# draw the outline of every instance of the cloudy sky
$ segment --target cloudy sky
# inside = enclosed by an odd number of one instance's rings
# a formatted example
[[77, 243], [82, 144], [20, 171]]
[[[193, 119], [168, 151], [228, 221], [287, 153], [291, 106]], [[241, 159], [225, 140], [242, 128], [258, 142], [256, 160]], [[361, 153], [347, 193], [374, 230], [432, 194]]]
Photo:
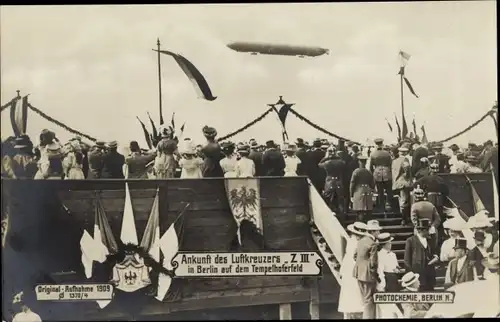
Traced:
[[[30, 93], [30, 104], [72, 127], [105, 141], [116, 140], [123, 144], [135, 139], [146, 146], [136, 115], [146, 121], [148, 111], [158, 120], [158, 85], [156, 55], [152, 50], [159, 36], [164, 48], [181, 54], [193, 62], [206, 77], [217, 100], [210, 102], [198, 98], [190, 82], [170, 56], [162, 57], [164, 118], [168, 119], [175, 110], [177, 123], [186, 122], [186, 135], [197, 141], [202, 141], [201, 127], [207, 124], [215, 127], [221, 136], [245, 124], [265, 111], [268, 103], [275, 103], [281, 94], [287, 102], [295, 103], [295, 109], [313, 121], [339, 135], [362, 142], [377, 135], [393, 142], [396, 135], [389, 133], [385, 118], [394, 121], [394, 111], [400, 115], [399, 64], [398, 53], [401, 48], [412, 55], [406, 73], [420, 97], [416, 99], [407, 90], [405, 100], [408, 123], [415, 117], [419, 128], [424, 122], [430, 140], [439, 140], [458, 132], [483, 115], [497, 99], [496, 1], [457, 2], [290, 4], [109, 6], [22, 6], [1, 8], [1, 101], [4, 105], [19, 89], [24, 94]], [[253, 55], [236, 53], [225, 46], [231, 41], [249, 41], [318, 46], [330, 49], [330, 55], [312, 58]], [[233, 139], [237, 141], [251, 138], [280, 140], [281, 134], [277, 116], [271, 114], [261, 122]], [[309, 140], [323, 135], [290, 114], [287, 124], [290, 138], [302, 137]], [[72, 136], [31, 112], [28, 121], [28, 134], [35, 136], [44, 128], [53, 129], [63, 141]], [[454, 142], [483, 141], [496, 135], [490, 119]], [[2, 113], [2, 138], [12, 132], [8, 113]]]

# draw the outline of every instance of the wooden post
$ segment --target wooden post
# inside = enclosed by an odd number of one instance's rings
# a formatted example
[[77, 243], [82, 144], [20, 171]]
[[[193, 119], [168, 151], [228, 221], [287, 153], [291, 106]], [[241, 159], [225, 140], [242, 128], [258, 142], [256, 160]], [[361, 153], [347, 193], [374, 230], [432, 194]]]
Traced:
[[292, 315], [291, 304], [289, 303], [285, 303], [287, 304], [280, 304], [279, 307], [279, 316], [280, 320], [292, 320]]
[[310, 319], [313, 320], [319, 320], [320, 318], [320, 302], [319, 287], [318, 278], [313, 278], [311, 288], [311, 298], [309, 303], [309, 307]]
[[159, 94], [159, 111], [160, 121], [160, 125], [163, 125], [164, 123], [162, 111], [162, 91], [161, 72], [161, 56], [160, 49], [161, 51], [161, 46], [159, 38], [157, 38], [157, 54], [158, 74]]

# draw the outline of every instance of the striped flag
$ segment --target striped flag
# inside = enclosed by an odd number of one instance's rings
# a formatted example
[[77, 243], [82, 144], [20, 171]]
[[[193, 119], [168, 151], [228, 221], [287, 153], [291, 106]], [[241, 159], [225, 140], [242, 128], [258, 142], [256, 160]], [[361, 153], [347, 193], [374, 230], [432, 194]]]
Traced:
[[[178, 54], [168, 51], [164, 50], [160, 50], [159, 52], [163, 54], [171, 56], [177, 63], [192, 83], [197, 93], [199, 98], [202, 98], [206, 100], [211, 101], [215, 100], [217, 97], [213, 96], [212, 92], [205, 78], [201, 73], [189, 60], [182, 56]], [[158, 52], [159, 51], [154, 49], [153, 50]]]
[[28, 106], [28, 95], [24, 96], [24, 97], [13, 100], [11, 104], [10, 114], [11, 122], [13, 129], [13, 131], [16, 137], [26, 133], [27, 126]]

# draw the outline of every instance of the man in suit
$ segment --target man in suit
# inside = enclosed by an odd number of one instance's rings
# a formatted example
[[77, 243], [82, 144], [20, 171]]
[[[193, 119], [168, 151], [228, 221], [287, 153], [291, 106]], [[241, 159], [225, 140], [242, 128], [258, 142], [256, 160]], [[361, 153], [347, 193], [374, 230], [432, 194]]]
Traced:
[[326, 153], [321, 149], [322, 143], [320, 139], [315, 139], [312, 146], [311, 150], [307, 153], [308, 165], [309, 163], [308, 175], [317, 191], [322, 191], [325, 182], [326, 176], [325, 171], [321, 168], [319, 166], [320, 161], [324, 158]]
[[354, 256], [355, 260], [355, 265], [353, 271], [353, 277], [357, 279], [363, 301], [363, 319], [375, 319], [376, 315], [376, 308], [373, 297], [377, 285], [380, 281], [378, 274], [378, 249], [376, 239], [382, 229], [377, 220], [371, 220], [367, 222], [366, 230], [366, 234], [363, 238], [359, 240]]
[[416, 227], [415, 235], [406, 239], [404, 261], [406, 271], [411, 271], [419, 274], [420, 285], [419, 290], [423, 292], [428, 291], [433, 291], [436, 284], [436, 276], [435, 265], [439, 259], [436, 248], [429, 242], [429, 230], [431, 226], [430, 220], [426, 218], [421, 218]]
[[449, 162], [450, 158], [446, 155], [442, 153], [443, 145], [442, 143], [437, 143], [433, 148], [435, 156], [435, 159], [439, 166], [439, 173], [449, 173], [451, 168]]
[[131, 141], [129, 148], [131, 152], [129, 156], [125, 158], [125, 164], [127, 168], [125, 178], [135, 178], [146, 179], [148, 178], [147, 173], [146, 165], [150, 162], [154, 160], [156, 154], [150, 153], [143, 153], [136, 141]]
[[325, 170], [326, 177], [322, 194], [330, 208], [333, 211], [337, 213], [346, 215], [347, 211], [344, 201], [346, 197], [344, 185], [344, 178], [346, 170], [346, 164], [335, 152], [334, 148], [330, 147], [325, 156], [319, 163], [319, 167]]
[[[383, 209], [392, 208], [393, 197], [392, 186], [392, 175], [391, 171], [392, 159], [390, 153], [384, 150], [383, 139], [375, 139], [374, 141], [377, 147], [370, 155], [370, 170], [373, 174], [376, 186], [378, 196], [377, 199], [377, 206]], [[388, 200], [385, 200], [385, 194], [386, 192]]]
[[[477, 280], [477, 274], [474, 263], [468, 255], [467, 257], [468, 250], [467, 243], [467, 239], [463, 238], [457, 238], [455, 241], [455, 246], [454, 248], [456, 257], [451, 260], [448, 265], [445, 277], [445, 286], [449, 286], [457, 284]], [[483, 265], [480, 262], [479, 265]], [[482, 260], [483, 258], [479, 259]]]
[[429, 156], [429, 150], [424, 146], [417, 143], [413, 145], [412, 166], [412, 174], [414, 177], [416, 173], [422, 168], [426, 166], [426, 164], [423, 164], [421, 161], [422, 158], [428, 158]]
[[262, 161], [264, 176], [284, 176], [285, 162], [284, 157], [280, 151], [276, 147], [276, 145], [273, 140], [266, 141], [266, 150], [263, 154]]
[[[414, 318], [424, 318], [431, 305], [430, 303], [403, 303], [401, 305], [403, 309], [404, 317], [409, 319]], [[421, 286], [419, 281], [420, 275], [412, 272], [408, 272], [403, 276], [401, 280], [402, 292], [418, 292]]]
[[261, 176], [264, 174], [262, 162], [262, 158], [263, 154], [259, 149], [259, 145], [256, 141], [252, 141], [250, 147], [251, 151], [247, 158], [251, 159], [254, 162], [255, 166], [255, 176]]
[[100, 179], [102, 176], [103, 163], [104, 159], [104, 155], [106, 151], [105, 143], [101, 141], [97, 141], [94, 147], [92, 147], [88, 154], [89, 171], [88, 172], [88, 179]]
[[373, 191], [375, 187], [374, 179], [372, 174], [365, 166], [367, 160], [366, 156], [359, 155], [357, 158], [359, 164], [359, 168], [355, 169], [350, 180], [350, 195], [352, 203], [352, 210], [358, 212], [358, 221], [364, 221], [369, 220], [369, 218], [373, 209]]
[[124, 177], [123, 170], [123, 166], [125, 162], [125, 157], [121, 154], [117, 152], [117, 147], [118, 145], [116, 141], [113, 141], [108, 144], [108, 152], [104, 156], [103, 164], [102, 177], [103, 178], [123, 179]]
[[398, 149], [399, 153], [399, 158], [394, 160], [392, 163], [392, 189], [395, 194], [399, 194], [399, 205], [402, 216], [402, 225], [407, 225], [409, 221], [410, 213], [410, 191], [412, 183], [411, 168], [409, 160], [410, 156], [408, 155], [409, 149], [405, 144]]

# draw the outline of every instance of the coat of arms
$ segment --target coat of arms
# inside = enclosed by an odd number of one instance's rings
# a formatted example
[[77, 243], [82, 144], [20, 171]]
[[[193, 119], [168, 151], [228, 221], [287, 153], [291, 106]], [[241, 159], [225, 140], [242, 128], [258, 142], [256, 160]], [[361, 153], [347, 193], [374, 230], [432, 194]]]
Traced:
[[127, 252], [123, 261], [115, 265], [113, 269], [113, 278], [111, 282], [115, 284], [116, 288], [126, 292], [134, 292], [151, 284], [148, 267], [144, 264], [144, 260], [139, 254], [132, 252]]

